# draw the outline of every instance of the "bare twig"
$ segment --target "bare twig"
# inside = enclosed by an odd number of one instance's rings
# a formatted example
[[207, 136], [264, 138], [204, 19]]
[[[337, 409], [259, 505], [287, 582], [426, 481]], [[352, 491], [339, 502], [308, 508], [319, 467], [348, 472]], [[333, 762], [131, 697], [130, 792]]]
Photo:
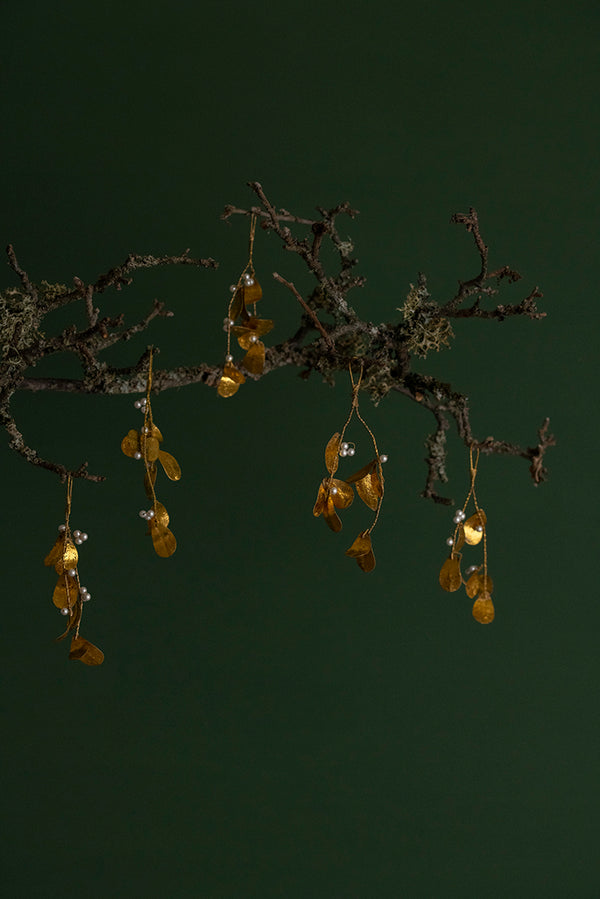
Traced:
[[308, 305], [299, 293], [293, 283], [286, 280], [277, 273], [273, 273], [273, 278], [286, 287], [292, 292], [302, 307], [313, 322], [315, 327], [322, 336], [332, 351], [335, 352], [335, 345], [319, 320], [315, 312]]

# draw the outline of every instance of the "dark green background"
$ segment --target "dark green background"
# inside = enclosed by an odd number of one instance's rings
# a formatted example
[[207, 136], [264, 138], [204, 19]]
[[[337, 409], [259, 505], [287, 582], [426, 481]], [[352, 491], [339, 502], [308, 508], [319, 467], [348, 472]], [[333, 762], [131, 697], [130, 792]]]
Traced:
[[[203, 899], [455, 897], [598, 897], [599, 609], [594, 571], [597, 548], [596, 285], [598, 214], [597, 3], [385, 3], [69, 2], [0, 4], [3, 115], [0, 231], [35, 280], [93, 279], [132, 252], [213, 254], [219, 270], [142, 273], [125, 293], [106, 295], [102, 312], [125, 311], [131, 322], [159, 296], [176, 314], [110, 357], [130, 364], [150, 341], [161, 345], [160, 366], [221, 360], [228, 288], [246, 261], [247, 222], [220, 223], [224, 203], [252, 203], [246, 180], [260, 179], [273, 202], [301, 214], [348, 199], [362, 214], [341, 228], [354, 239], [367, 287], [352, 300], [366, 318], [389, 321], [421, 269], [440, 301], [479, 269], [469, 235], [448, 223], [451, 213], [477, 207], [493, 265], [512, 264], [525, 278], [505, 295], [516, 302], [537, 283], [544, 291], [545, 321], [458, 322], [452, 350], [418, 364], [470, 395], [474, 432], [529, 444], [548, 413], [560, 444], [548, 457], [552, 480], [534, 490], [523, 459], [483, 458], [477, 488], [486, 512], [498, 618], [488, 629], [474, 624], [465, 594], [445, 595], [436, 584], [452, 513], [419, 499], [430, 416], [398, 397], [362, 409], [389, 458], [385, 507], [375, 534], [378, 568], [366, 578], [342, 552], [365, 518], [353, 507], [339, 538], [311, 515], [326, 440], [345, 421], [350, 393], [343, 377], [335, 389], [284, 370], [224, 401], [203, 387], [162, 394], [154, 402], [155, 417], [185, 473], [181, 483], [160, 486], [180, 547], [168, 562], [154, 556], [136, 512], [145, 502], [138, 471], [118, 450], [121, 436], [140, 421], [131, 399], [20, 394], [14, 407], [26, 437], [43, 454], [110, 475], [105, 486], [76, 483], [72, 522], [90, 533], [79, 570], [94, 599], [86, 609], [84, 633], [107, 653], [100, 670], [68, 662], [66, 645], [52, 643], [63, 622], [51, 603], [52, 573], [41, 565], [63, 516], [64, 489], [55, 478], [3, 450], [4, 706], [3, 873], [7, 897], [199, 896]], [[255, 260], [279, 340], [298, 318], [291, 297], [268, 277], [276, 269], [308, 292], [311, 280], [271, 236], [258, 235]], [[467, 489], [466, 453], [452, 436], [449, 492], [460, 502]], [[77, 374], [72, 360], [56, 358], [38, 373]], [[17, 283], [6, 267], [3, 286]]]

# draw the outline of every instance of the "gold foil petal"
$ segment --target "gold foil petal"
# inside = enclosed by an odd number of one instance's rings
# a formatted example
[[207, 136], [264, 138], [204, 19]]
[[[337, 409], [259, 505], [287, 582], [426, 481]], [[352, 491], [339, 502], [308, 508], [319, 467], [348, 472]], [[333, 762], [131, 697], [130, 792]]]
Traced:
[[325, 464], [329, 473], [333, 475], [337, 469], [339, 464], [340, 432], [336, 432], [330, 439], [327, 444], [325, 450]]
[[465, 542], [465, 538], [464, 529], [461, 523], [458, 528], [456, 537], [455, 542], [453, 545], [453, 549], [456, 551], [460, 550], [463, 546]]
[[372, 460], [352, 475], [346, 478], [347, 483], [354, 483], [363, 479], [367, 475], [371, 473], [375, 470], [377, 464], [377, 460]]
[[462, 581], [460, 567], [460, 557], [451, 555], [443, 564], [439, 576], [439, 582], [441, 587], [448, 592], [454, 592], [460, 588]]
[[181, 479], [181, 469], [176, 459], [170, 454], [160, 449], [158, 457], [168, 478], [174, 481]]
[[247, 352], [243, 359], [242, 363], [247, 370], [253, 374], [259, 375], [263, 372], [265, 361], [265, 346], [263, 342], [259, 340], [251, 344]]
[[55, 606], [60, 609], [73, 607], [77, 601], [78, 597], [78, 585], [76, 579], [64, 574], [59, 577], [53, 593], [52, 601]]
[[151, 436], [155, 438], [160, 442], [163, 442], [163, 436], [159, 428], [153, 423], [151, 427]]
[[166, 527], [155, 526], [151, 529], [153, 545], [156, 552], [160, 557], [166, 558], [170, 556], [176, 551], [177, 545], [176, 539], [170, 530]]
[[53, 566], [61, 558], [64, 545], [64, 535], [61, 534], [44, 560], [44, 566]]
[[129, 457], [134, 457], [135, 453], [140, 452], [140, 435], [138, 431], [132, 428], [123, 439], [121, 443], [122, 452]]
[[494, 620], [495, 614], [494, 606], [491, 597], [488, 593], [484, 592], [475, 600], [472, 611], [473, 616], [475, 620], [482, 624], [489, 624]]
[[66, 570], [77, 567], [78, 561], [78, 552], [76, 547], [72, 540], [68, 537], [65, 541], [63, 537], [64, 543], [63, 551], [56, 562], [54, 567], [58, 575], [62, 574]]
[[163, 504], [157, 501], [154, 503], [154, 510], [155, 514], [150, 523], [152, 527], [166, 528], [170, 521], [168, 512]]
[[254, 283], [251, 285], [244, 284], [242, 289], [244, 293], [244, 304], [247, 306], [259, 301], [262, 297], [262, 289], [257, 279], [253, 276]]
[[61, 642], [72, 630], [77, 628], [81, 620], [83, 605], [80, 599], [76, 604], [76, 606], [70, 609], [70, 616], [65, 631], [60, 636], [56, 638], [55, 642]]
[[342, 523], [335, 509], [335, 507], [332, 496], [328, 496], [326, 500], [325, 506], [323, 514], [326, 522], [332, 531], [339, 532], [342, 528]]
[[229, 397], [233, 395], [238, 391], [240, 384], [227, 376], [223, 375], [218, 382], [217, 391], [221, 397]]
[[[484, 511], [480, 510], [465, 520], [463, 524], [465, 540], [469, 545], [477, 545], [481, 540], [483, 536], [483, 529], [486, 523], [486, 517]], [[479, 525], [482, 530], [476, 530]]]
[[[345, 481], [333, 478], [331, 494], [334, 505], [338, 508], [343, 509], [347, 508], [353, 503], [354, 493], [352, 486]], [[337, 492], [333, 494], [333, 488], [335, 488]]]
[[239, 316], [242, 310], [244, 303], [244, 294], [243, 287], [240, 286], [234, 293], [229, 310], [229, 318], [235, 321]]
[[159, 446], [159, 442], [157, 438], [149, 435], [144, 438], [145, 452], [145, 458], [150, 462], [154, 462], [158, 457], [160, 449]]
[[475, 571], [469, 578], [466, 583], [466, 592], [469, 598], [474, 599], [479, 593], [484, 592], [489, 594], [493, 593], [493, 581], [488, 574], [485, 579], [481, 571]]
[[249, 317], [248, 326], [258, 337], [263, 336], [271, 331], [274, 327], [274, 323], [272, 320], [262, 319], [255, 317]]
[[382, 487], [378, 472], [374, 471], [367, 474], [361, 479], [355, 482], [356, 489], [359, 496], [372, 511], [376, 510], [382, 495]]
[[366, 573], [370, 573], [375, 567], [376, 563], [374, 555], [372, 548], [371, 551], [367, 553], [356, 558], [357, 563], [360, 569]]
[[317, 497], [313, 509], [313, 516], [318, 517], [324, 513], [326, 508], [327, 492], [323, 482], [319, 487]]
[[372, 542], [370, 533], [367, 531], [363, 531], [358, 536], [350, 547], [346, 550], [345, 555], [355, 558], [369, 553], [372, 549]]
[[102, 664], [104, 657], [103, 652], [93, 644], [80, 636], [75, 636], [72, 640], [68, 659], [80, 661], [87, 665], [94, 666]]

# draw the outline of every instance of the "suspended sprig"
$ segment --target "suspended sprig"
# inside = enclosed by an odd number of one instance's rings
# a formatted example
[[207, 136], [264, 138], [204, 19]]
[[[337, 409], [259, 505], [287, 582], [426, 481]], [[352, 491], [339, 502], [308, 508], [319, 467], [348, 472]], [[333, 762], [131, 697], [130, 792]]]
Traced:
[[[472, 611], [473, 616], [478, 623], [487, 624], [493, 621], [495, 612], [491, 595], [493, 591], [493, 582], [488, 573], [487, 556], [487, 519], [485, 513], [479, 506], [475, 489], [475, 482], [480, 452], [478, 448], [473, 462], [473, 447], [469, 448], [469, 458], [471, 482], [469, 491], [462, 507], [456, 511], [453, 520], [455, 526], [453, 535], [447, 539], [447, 544], [451, 547], [449, 556], [444, 562], [439, 575], [439, 582], [442, 588], [448, 592], [455, 592], [464, 584], [468, 598], [475, 600]], [[483, 562], [478, 565], [471, 565], [466, 570], [464, 576], [461, 571], [462, 549], [464, 545], [474, 546], [483, 544]], [[476, 511], [467, 517], [467, 509], [471, 499]]]
[[52, 548], [44, 560], [46, 567], [54, 566], [58, 578], [52, 597], [53, 603], [68, 620], [66, 630], [56, 640], [62, 641], [68, 634], [73, 633], [69, 655], [70, 659], [80, 661], [88, 665], [101, 665], [104, 659], [104, 654], [100, 649], [84, 638], [80, 636], [80, 628], [83, 612], [83, 604], [91, 599], [91, 595], [85, 586], [81, 585], [78, 568], [79, 556], [77, 546], [87, 542], [88, 534], [79, 530], [71, 531], [70, 521], [73, 482], [70, 473], [67, 478], [67, 494], [65, 516], [65, 523], [58, 527], [59, 534]]
[[150, 349], [146, 396], [141, 400], [136, 400], [134, 405], [143, 412], [144, 422], [141, 430], [131, 429], [121, 442], [121, 449], [125, 455], [139, 461], [143, 460], [145, 469], [144, 478], [145, 493], [152, 504], [150, 508], [140, 510], [139, 516], [148, 522], [147, 534], [151, 536], [155, 551], [160, 557], [167, 558], [176, 551], [177, 543], [175, 536], [169, 529], [169, 515], [164, 505], [157, 500], [155, 489], [157, 474], [157, 460], [170, 480], [177, 481], [181, 479], [181, 469], [176, 459], [169, 453], [161, 449], [160, 445], [163, 441], [163, 435], [153, 420], [150, 394], [152, 385], [153, 350]]
[[258, 318], [256, 314], [256, 304], [262, 297], [262, 289], [256, 277], [253, 261], [253, 252], [256, 223], [256, 215], [252, 214], [250, 225], [249, 254], [248, 262], [242, 271], [236, 284], [231, 287], [232, 294], [228, 307], [227, 315], [224, 321], [224, 329], [227, 334], [227, 348], [223, 373], [218, 383], [217, 390], [220, 396], [229, 397], [236, 393], [241, 384], [245, 382], [245, 377], [234, 363], [234, 358], [231, 352], [231, 334], [235, 336], [240, 347], [246, 351], [241, 363], [244, 368], [252, 374], [259, 375], [263, 372], [265, 361], [265, 346], [261, 338], [273, 329], [273, 320]]
[[[342, 523], [337, 513], [337, 509], [344, 509], [350, 506], [354, 497], [353, 486], [362, 501], [376, 514], [371, 526], [361, 532], [352, 544], [346, 551], [346, 555], [356, 560], [360, 569], [367, 573], [373, 570], [376, 564], [373, 550], [371, 534], [377, 522], [379, 516], [384, 494], [384, 482], [382, 466], [388, 459], [387, 455], [379, 453], [375, 436], [360, 414], [358, 397], [362, 376], [362, 365], [360, 375], [356, 383], [350, 366], [350, 376], [352, 384], [352, 402], [350, 412], [341, 432], [336, 432], [327, 443], [325, 450], [325, 464], [329, 475], [321, 481], [313, 511], [315, 517], [323, 516], [331, 530], [338, 533], [342, 528]], [[355, 456], [355, 445], [344, 440], [347, 428], [355, 414], [369, 435], [373, 446], [375, 457], [358, 471], [344, 480], [333, 477], [337, 471], [340, 457]]]

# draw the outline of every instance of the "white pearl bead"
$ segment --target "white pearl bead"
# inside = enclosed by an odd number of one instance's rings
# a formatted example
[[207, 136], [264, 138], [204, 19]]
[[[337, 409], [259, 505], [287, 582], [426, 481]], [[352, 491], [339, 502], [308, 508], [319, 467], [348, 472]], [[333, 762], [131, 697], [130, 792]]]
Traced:
[[446, 540], [446, 544], [449, 546], [452, 546], [454, 542], [452, 537], [448, 537]]
[[381, 454], [379, 458], [379, 459], [382, 464], [387, 462], [388, 460], [388, 455], [384, 454]]
[[250, 342], [253, 343], [257, 343], [258, 341], [258, 337], [255, 335], [251, 335], [250, 338]]
[[478, 532], [482, 532], [483, 530], [483, 526], [480, 524], [476, 526], [475, 530]]
[[340, 458], [341, 457], [346, 457], [348, 454], [348, 450], [343, 448], [339, 451]]
[[155, 514], [154, 510], [149, 510], [147, 513], [147, 519], [152, 519], [155, 515]]
[[459, 514], [455, 514], [453, 518], [453, 522], [456, 524], [459, 524], [462, 520], [462, 519]]
[[142, 453], [138, 451], [134, 453], [134, 459], [139, 460], [142, 458]]
[[81, 532], [79, 530], [75, 530], [74, 532], [73, 530], [73, 536], [75, 539], [80, 537], [81, 536]]
[[349, 449], [349, 445], [346, 441], [341, 444], [341, 448], [346, 451]]
[[91, 598], [91, 594], [88, 592], [84, 592], [86, 593], [82, 595], [82, 601], [85, 602], [90, 600]]
[[350, 446], [347, 452], [348, 456], [352, 456], [351, 457], [355, 455], [355, 448]]
[[84, 541], [79, 537], [74, 540], [76, 545], [82, 545]]
[[64, 533], [66, 530], [66, 525], [64, 524], [62, 524], [58, 526], [58, 530], [60, 533]]
[[73, 578], [75, 577], [77, 573], [76, 569], [72, 568], [71, 568], [67, 570], [67, 574], [71, 577]]
[[88, 534], [84, 532], [83, 531], [80, 535], [81, 538], [84, 542], [88, 540]]
[[332, 487], [330, 492], [332, 495], [336, 495], [338, 492], [338, 488], [334, 486], [335, 487]]
[[86, 593], [87, 593], [87, 588], [84, 586], [80, 586], [80, 594], [82, 595]]
[[[237, 288], [235, 284], [231, 284], [229, 287], [229, 291], [232, 293], [234, 293], [235, 292]], [[226, 320], [227, 322], [227, 319]]]
[[225, 360], [228, 364], [229, 363], [233, 362], [233, 355], [231, 354], [227, 354], [225, 358]]
[[140, 510], [139, 513], [139, 517], [142, 518], [146, 518], [147, 512], [144, 510]]
[[136, 409], [140, 409], [142, 405], [141, 401], [140, 400], [136, 400], [134, 403], [134, 406]]
[[60, 611], [63, 616], [69, 615], [70, 613], [70, 611], [68, 607], [63, 607], [65, 608], [61, 608]]
[[477, 570], [478, 566], [474, 565], [470, 565], [467, 569], [465, 573], [466, 575], [470, 575], [474, 573]]

